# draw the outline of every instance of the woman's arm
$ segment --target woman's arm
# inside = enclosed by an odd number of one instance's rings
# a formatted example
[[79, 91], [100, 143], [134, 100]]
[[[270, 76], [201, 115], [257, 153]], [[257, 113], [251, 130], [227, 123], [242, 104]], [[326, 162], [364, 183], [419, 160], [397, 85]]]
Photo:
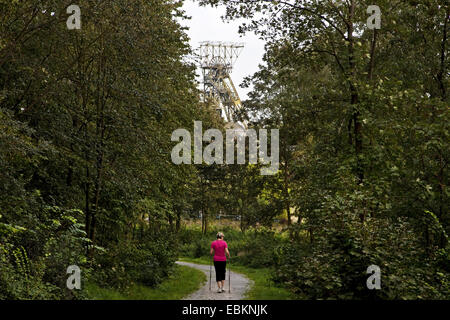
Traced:
[[228, 248], [225, 248], [225, 251], [229, 259], [230, 258], [231, 258]]
[[212, 248], [210, 248], [210, 255], [212, 256], [214, 253], [214, 249]]

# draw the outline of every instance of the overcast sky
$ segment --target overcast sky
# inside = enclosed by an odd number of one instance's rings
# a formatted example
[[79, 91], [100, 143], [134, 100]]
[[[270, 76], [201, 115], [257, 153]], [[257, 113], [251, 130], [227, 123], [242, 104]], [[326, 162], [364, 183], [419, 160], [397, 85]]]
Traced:
[[232, 78], [236, 86], [241, 99], [246, 100], [248, 89], [239, 88], [245, 76], [252, 75], [252, 74], [258, 70], [258, 65], [262, 63], [262, 59], [264, 52], [264, 42], [254, 35], [249, 33], [242, 37], [238, 32], [238, 28], [240, 24], [240, 20], [234, 20], [227, 23], [222, 21], [221, 16], [226, 12], [223, 7], [216, 8], [206, 7], [201, 7], [195, 2], [191, 0], [186, 0], [183, 8], [192, 19], [184, 21], [183, 24], [189, 27], [188, 34], [191, 40], [190, 44], [193, 48], [197, 48], [200, 42], [205, 41], [245, 42], [245, 46], [241, 54], [234, 67]]

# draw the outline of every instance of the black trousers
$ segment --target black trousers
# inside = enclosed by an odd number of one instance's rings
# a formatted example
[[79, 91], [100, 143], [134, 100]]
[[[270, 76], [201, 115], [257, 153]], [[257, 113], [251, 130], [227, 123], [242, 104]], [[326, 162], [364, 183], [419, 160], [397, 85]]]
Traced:
[[214, 265], [216, 274], [216, 282], [218, 282], [226, 279], [226, 261], [214, 261]]

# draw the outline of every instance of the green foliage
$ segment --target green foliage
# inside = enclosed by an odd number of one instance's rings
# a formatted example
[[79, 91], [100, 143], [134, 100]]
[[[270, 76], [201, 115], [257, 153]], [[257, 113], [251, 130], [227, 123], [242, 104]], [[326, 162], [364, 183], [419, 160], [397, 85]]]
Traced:
[[86, 289], [86, 294], [90, 299], [99, 300], [178, 300], [183, 298], [200, 288], [203, 283], [206, 282], [206, 275], [201, 271], [192, 268], [181, 266], [175, 266], [172, 274], [160, 284], [153, 288], [141, 285], [132, 285], [123, 292], [113, 288], [103, 288], [91, 283], [89, 283]]
[[35, 262], [29, 260], [25, 251], [23, 248], [15, 248], [11, 245], [7, 244], [0, 244], [0, 300], [19, 300], [37, 299], [41, 300], [56, 299], [60, 296], [60, 289], [55, 285], [44, 281], [45, 265], [41, 262]]
[[[200, 0], [201, 5], [225, 5], [228, 19], [245, 18], [239, 31], [256, 33], [266, 40], [265, 63], [257, 73], [247, 79], [245, 85], [253, 88], [245, 105], [246, 113], [261, 115], [254, 121], [256, 127], [280, 128], [280, 170], [277, 182], [265, 187], [274, 208], [280, 208], [299, 219], [288, 228], [291, 242], [278, 250], [276, 265], [278, 281], [289, 284], [302, 298], [329, 299], [448, 299], [448, 235], [450, 228], [448, 180], [449, 144], [448, 44], [449, 4], [438, 0], [394, 2], [377, 1], [382, 13], [382, 28], [375, 31], [366, 27], [368, 1], [299, 1], [291, 2]], [[367, 267], [372, 264], [380, 265], [382, 272], [382, 290], [374, 292], [365, 288]]]
[[[448, 283], [448, 267], [444, 267], [447, 262], [440, 261], [447, 250], [430, 250], [423, 246], [422, 239], [418, 236], [426, 221], [436, 221], [430, 216], [424, 216], [419, 225], [414, 218], [392, 218], [380, 211], [378, 216], [368, 216], [361, 222], [364, 212], [359, 204], [362, 200], [367, 207], [371, 207], [370, 196], [361, 194], [327, 197], [320, 207], [312, 212], [314, 219], [309, 219], [303, 224], [296, 227], [299, 234], [313, 233], [314, 239], [288, 244], [277, 251], [276, 276], [277, 281], [288, 283], [295, 292], [304, 298], [323, 299], [447, 299], [449, 290]], [[366, 282], [367, 277], [366, 270], [369, 265], [378, 265], [381, 269], [382, 291], [367, 291]], [[440, 228], [436, 235], [443, 231]]]
[[[231, 227], [221, 229], [225, 234], [225, 239], [228, 245], [230, 253], [232, 256], [233, 264], [237, 264], [254, 268], [259, 268], [270, 267], [274, 265], [274, 255], [278, 247], [287, 242], [282, 236], [271, 230], [263, 227], [257, 228], [251, 228], [244, 233]], [[179, 251], [182, 256], [194, 258], [204, 258], [209, 257], [209, 249], [212, 241], [214, 241], [217, 233], [220, 229], [212, 229], [204, 236], [199, 229], [191, 228], [186, 228], [181, 231], [179, 235], [179, 240], [182, 245]]]
[[[16, 223], [23, 225], [6, 228], [2, 235], [2, 258], [0, 262], [2, 284], [0, 291], [0, 296], [6, 299], [57, 299], [65, 297], [71, 297], [75, 294], [65, 290], [67, 277], [66, 270], [69, 265], [77, 265], [83, 267], [83, 276], [90, 274], [85, 255], [85, 244], [89, 241], [85, 237], [84, 226], [76, 221], [83, 213], [78, 210], [65, 210], [58, 207], [50, 207], [44, 206], [36, 209], [35, 215], [20, 218], [16, 218]], [[1, 222], [3, 226], [8, 225]]]
[[148, 232], [138, 241], [125, 241], [109, 246], [104, 253], [98, 254], [95, 261], [96, 266], [96, 272], [93, 278], [95, 282], [101, 286], [106, 283], [108, 287], [124, 290], [133, 284], [141, 284], [152, 287], [160, 283], [170, 275], [172, 274], [174, 263], [176, 260], [176, 253], [173, 234], [166, 232], [152, 233]]
[[[170, 234], [183, 213], [192, 207], [192, 194], [184, 190], [187, 181], [195, 178], [195, 168], [177, 167], [170, 162], [171, 132], [177, 128], [191, 126], [193, 120], [211, 120], [210, 112], [200, 107], [193, 66], [184, 59], [189, 52], [188, 39], [179, 22], [185, 16], [180, 9], [181, 3], [163, 0], [139, 1], [110, 0], [101, 2], [82, 0], [77, 4], [82, 8], [82, 29], [75, 31], [66, 30], [66, 2], [51, 0], [29, 0], [25, 1], [0, 1], [1, 20], [0, 27], [0, 194], [0, 244], [9, 250], [0, 262], [1, 274], [0, 297], [15, 299], [84, 299], [83, 293], [66, 289], [67, 266], [78, 265], [82, 271], [82, 284], [98, 273], [113, 286], [121, 286], [129, 280], [154, 285], [169, 275], [177, 249]], [[169, 235], [150, 236], [150, 230], [167, 230]], [[98, 264], [106, 266], [104, 273]]]
[[264, 228], [260, 228], [256, 229], [249, 229], [241, 240], [233, 243], [233, 248], [237, 255], [233, 261], [248, 267], [255, 268], [272, 267], [274, 264], [275, 253], [278, 247], [285, 243], [285, 240], [276, 232], [272, 230]]
[[[264, 65], [243, 84], [253, 88], [240, 116], [249, 118], [252, 128], [280, 128], [280, 170], [276, 176], [262, 177], [257, 166], [174, 166], [170, 160], [172, 131], [179, 128], [191, 128], [193, 120], [203, 121], [205, 127], [226, 128], [215, 115], [209, 102], [202, 103], [195, 82], [195, 67], [184, 59], [192, 52], [180, 21], [185, 18], [180, 2], [164, 0], [135, 0], [79, 1], [84, 13], [82, 29], [73, 32], [66, 29], [66, 3], [55, 0], [0, 1], [0, 195], [0, 299], [84, 299], [83, 293], [65, 289], [66, 268], [73, 263], [83, 268], [83, 282], [95, 276], [99, 285], [126, 288], [129, 283], [157, 284], [170, 275], [177, 252], [194, 257], [208, 256], [209, 243], [216, 236], [209, 223], [218, 214], [238, 216], [241, 230], [224, 229], [234, 260], [241, 265], [276, 267], [276, 280], [288, 285], [303, 298], [332, 299], [443, 299], [449, 297], [449, 240], [450, 226], [448, 181], [449, 139], [448, 5], [439, 0], [415, 1], [377, 1], [382, 11], [382, 29], [372, 30], [366, 27], [368, 0], [356, 1], [261, 1], [199, 0], [200, 4], [225, 5], [227, 19], [246, 18], [240, 32], [252, 31], [267, 41]], [[365, 289], [366, 269], [371, 263], [381, 266], [383, 290], [374, 292]], [[202, 215], [202, 230], [181, 230], [183, 217]], [[287, 216], [281, 235], [271, 231], [275, 217]], [[180, 241], [172, 239], [178, 230]]]

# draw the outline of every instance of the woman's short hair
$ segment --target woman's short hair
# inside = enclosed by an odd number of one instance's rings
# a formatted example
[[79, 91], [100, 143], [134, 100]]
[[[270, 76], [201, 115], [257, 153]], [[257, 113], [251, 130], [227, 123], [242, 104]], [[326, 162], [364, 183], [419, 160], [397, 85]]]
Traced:
[[224, 237], [224, 233], [222, 232], [218, 232], [217, 235], [217, 239], [222, 238]]

